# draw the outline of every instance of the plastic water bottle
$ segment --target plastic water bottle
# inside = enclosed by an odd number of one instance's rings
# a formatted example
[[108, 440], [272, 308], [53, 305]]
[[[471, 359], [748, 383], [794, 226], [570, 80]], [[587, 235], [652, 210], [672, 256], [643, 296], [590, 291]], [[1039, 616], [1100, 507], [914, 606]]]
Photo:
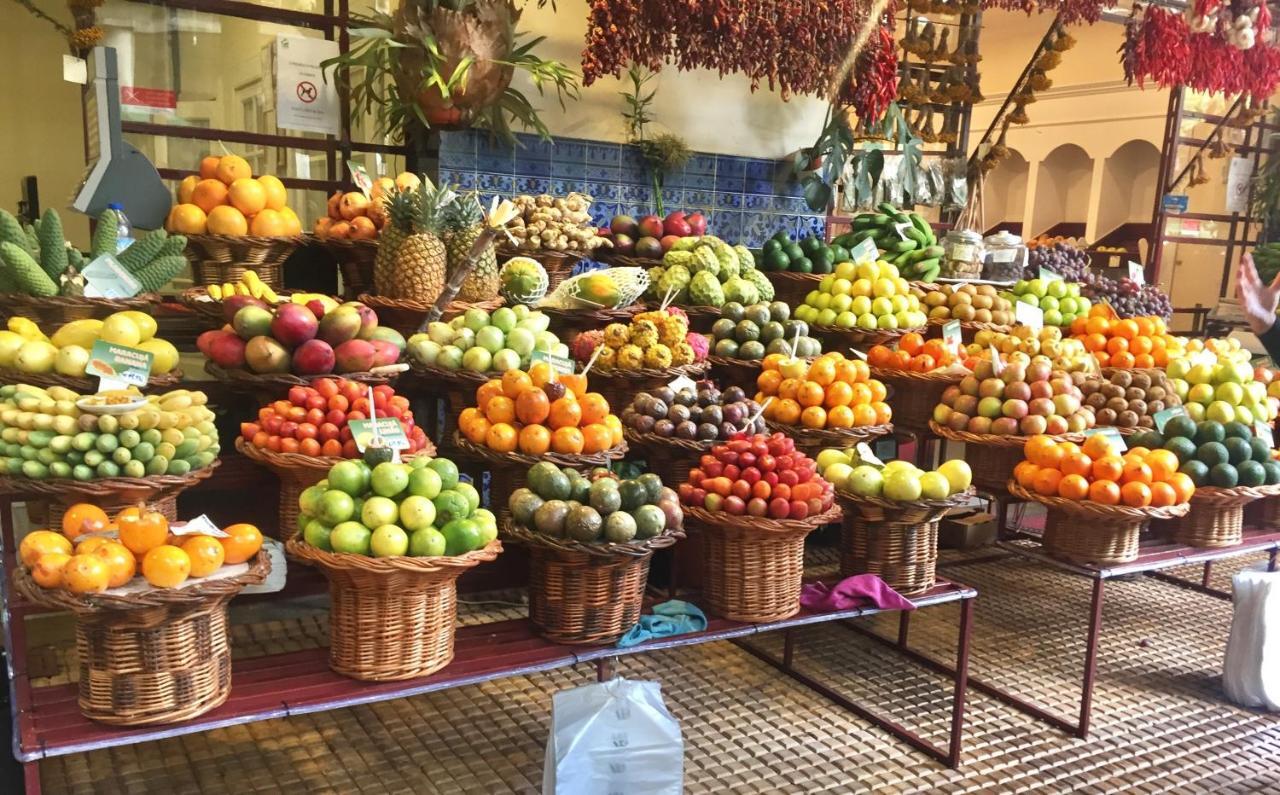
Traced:
[[114, 211], [118, 218], [116, 253], [120, 253], [130, 246], [134, 241], [128, 219], [124, 213], [122, 205], [118, 203], [110, 203], [107, 208]]

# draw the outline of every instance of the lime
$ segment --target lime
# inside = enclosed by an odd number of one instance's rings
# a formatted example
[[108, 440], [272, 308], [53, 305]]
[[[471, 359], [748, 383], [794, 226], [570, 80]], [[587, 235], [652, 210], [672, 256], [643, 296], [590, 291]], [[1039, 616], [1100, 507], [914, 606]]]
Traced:
[[1211, 442], [1199, 446], [1196, 453], [1196, 458], [1210, 468], [1220, 464], [1226, 464], [1229, 460], [1229, 454], [1224, 444], [1217, 442]]
[[459, 519], [464, 519], [471, 514], [470, 502], [465, 495], [454, 489], [442, 490], [432, 502], [436, 509], [437, 516], [436, 520], [437, 524], [446, 523]]
[[1239, 464], [1237, 469], [1239, 477], [1239, 486], [1254, 487], [1263, 485], [1266, 481], [1266, 472], [1261, 463], [1251, 460], [1245, 460]]
[[453, 462], [445, 458], [435, 458], [427, 466], [433, 470], [440, 476], [442, 489], [451, 489], [458, 484], [458, 468]]
[[444, 554], [450, 556], [461, 555], [479, 547], [481, 543], [481, 531], [478, 523], [468, 519], [455, 519], [446, 523], [440, 530], [445, 539], [446, 545]]
[[1222, 488], [1233, 488], [1237, 486], [1239, 482], [1239, 474], [1236, 468], [1228, 463], [1221, 463], [1212, 467], [1209, 472], [1208, 481], [1210, 486]]

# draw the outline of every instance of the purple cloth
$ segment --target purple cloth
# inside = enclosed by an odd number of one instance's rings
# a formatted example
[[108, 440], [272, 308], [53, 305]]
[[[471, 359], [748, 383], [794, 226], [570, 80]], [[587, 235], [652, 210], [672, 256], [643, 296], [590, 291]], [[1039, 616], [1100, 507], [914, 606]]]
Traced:
[[833, 587], [819, 580], [803, 586], [800, 599], [801, 605], [811, 611], [826, 612], [872, 606], [886, 610], [915, 610], [915, 605], [890, 587], [879, 577], [873, 574], [860, 574], [843, 579]]

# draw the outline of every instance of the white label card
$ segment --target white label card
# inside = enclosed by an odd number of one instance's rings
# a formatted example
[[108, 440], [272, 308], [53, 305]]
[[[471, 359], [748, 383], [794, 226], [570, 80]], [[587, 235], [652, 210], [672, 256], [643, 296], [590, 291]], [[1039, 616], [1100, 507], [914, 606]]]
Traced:
[[875, 455], [870, 445], [865, 442], [861, 442], [856, 445], [855, 449], [858, 455], [860, 460], [868, 464], [878, 467], [883, 467], [884, 463]]
[[1027, 326], [1038, 332], [1044, 327], [1044, 314], [1041, 308], [1020, 301], [1015, 303], [1015, 318], [1017, 323], [1023, 325]]
[[672, 389], [677, 392], [687, 389], [692, 391], [696, 391], [697, 383], [687, 376], [678, 376], [667, 385]]
[[943, 324], [942, 329], [942, 338], [947, 347], [951, 349], [954, 354], [959, 355], [963, 342], [961, 324], [960, 320], [952, 319]]
[[339, 43], [334, 40], [297, 36], [277, 35], [275, 47], [275, 76], [277, 125], [283, 129], [337, 135], [341, 133], [339, 98], [333, 72], [324, 73], [320, 65], [322, 61], [339, 55]]
[[861, 264], [865, 262], [875, 262], [878, 257], [878, 251], [874, 238], [867, 238], [855, 246], [851, 252], [851, 256], [855, 264]]
[[97, 257], [82, 270], [82, 274], [85, 279], [85, 297], [114, 299], [133, 297], [141, 291], [141, 284], [118, 260], [114, 254], [107, 253]]
[[850, 348], [853, 355], [865, 361], [868, 358], [866, 353], [855, 348]]
[[1128, 272], [1128, 278], [1138, 284], [1145, 284], [1145, 272], [1142, 265], [1133, 261], [1129, 261], [1127, 266]]
[[369, 196], [373, 185], [373, 181], [365, 168], [361, 165], [348, 160], [347, 165], [349, 171], [352, 177], [352, 181], [363, 194], [367, 197]]
[[1041, 267], [1038, 272], [1038, 277], [1043, 281], [1061, 281], [1062, 279], [1061, 275], [1051, 270]]
[[989, 346], [993, 368], [993, 372], [997, 377], [1002, 373], [1005, 365], [998, 350], [995, 348], [994, 344]]
[[170, 532], [177, 536], [190, 535], [204, 535], [221, 538], [229, 537], [229, 535], [214, 524], [207, 515], [203, 514], [184, 523], [170, 525]]
[[1254, 432], [1257, 437], [1265, 442], [1269, 448], [1275, 449], [1273, 429], [1269, 423], [1259, 421], [1254, 423]]
[[247, 586], [241, 590], [240, 594], [253, 594], [272, 593], [280, 591], [285, 587], [287, 576], [287, 563], [283, 545], [277, 540], [270, 538], [263, 538], [263, 551], [269, 556], [271, 569], [266, 578], [259, 584]]

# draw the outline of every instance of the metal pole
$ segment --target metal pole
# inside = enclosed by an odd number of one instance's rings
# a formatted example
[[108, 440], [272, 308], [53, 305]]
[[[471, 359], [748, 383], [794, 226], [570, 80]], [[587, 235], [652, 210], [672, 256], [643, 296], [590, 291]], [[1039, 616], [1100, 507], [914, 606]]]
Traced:
[[1081, 739], [1087, 738], [1091, 712], [1093, 690], [1096, 676], [1097, 656], [1102, 618], [1103, 599], [1105, 580], [1100, 577], [1094, 580], [1090, 622], [1086, 650], [1084, 678], [1078, 725], [1076, 733]]

